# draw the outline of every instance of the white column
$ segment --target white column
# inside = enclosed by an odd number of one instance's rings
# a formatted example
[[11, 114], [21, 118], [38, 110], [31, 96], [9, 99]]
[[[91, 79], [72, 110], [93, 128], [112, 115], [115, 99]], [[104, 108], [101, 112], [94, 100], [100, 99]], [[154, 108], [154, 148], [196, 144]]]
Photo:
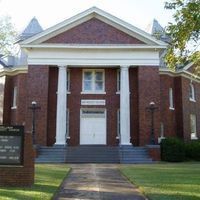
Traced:
[[129, 66], [120, 66], [120, 141], [121, 145], [131, 145], [130, 140], [130, 100], [129, 81]]
[[55, 145], [65, 145], [66, 143], [66, 121], [67, 97], [67, 90], [66, 86], [67, 76], [67, 67], [65, 66], [59, 66], [58, 80], [57, 99], [57, 106], [56, 125], [56, 141]]

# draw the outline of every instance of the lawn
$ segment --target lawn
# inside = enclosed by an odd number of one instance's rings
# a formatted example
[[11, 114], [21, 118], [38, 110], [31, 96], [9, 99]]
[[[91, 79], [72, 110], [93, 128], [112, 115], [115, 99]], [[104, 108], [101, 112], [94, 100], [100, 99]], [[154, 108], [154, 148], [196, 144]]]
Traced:
[[69, 170], [69, 166], [68, 168], [67, 165], [61, 164], [62, 165], [46, 164], [36, 164], [35, 175], [35, 182], [33, 186], [28, 188], [21, 188], [1, 187], [0, 190], [0, 200], [50, 200], [54, 194], [58, 189], [59, 186], [64, 178], [68, 174]]
[[200, 200], [200, 163], [174, 163], [170, 164], [168, 163], [161, 163], [163, 164], [139, 165], [124, 165], [121, 169], [122, 173], [133, 183], [137, 185], [142, 192], [151, 200]]

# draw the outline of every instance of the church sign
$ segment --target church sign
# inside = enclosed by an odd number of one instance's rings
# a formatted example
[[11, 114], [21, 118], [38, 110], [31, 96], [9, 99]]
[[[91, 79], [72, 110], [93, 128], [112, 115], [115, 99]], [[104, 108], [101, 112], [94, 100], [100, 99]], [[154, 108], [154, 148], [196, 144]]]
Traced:
[[0, 125], [0, 165], [23, 165], [23, 155], [24, 127], [22, 126], [8, 126]]

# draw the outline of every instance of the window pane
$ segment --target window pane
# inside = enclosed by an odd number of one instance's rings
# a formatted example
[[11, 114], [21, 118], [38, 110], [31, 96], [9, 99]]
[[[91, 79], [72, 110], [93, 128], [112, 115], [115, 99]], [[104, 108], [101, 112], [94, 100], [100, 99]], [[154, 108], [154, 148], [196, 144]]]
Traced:
[[190, 117], [190, 121], [191, 131], [191, 135], [192, 137], [196, 136], [196, 115], [191, 114]]
[[117, 91], [120, 91], [120, 70], [118, 70], [117, 73]]
[[91, 91], [92, 89], [92, 82], [90, 81], [84, 81], [84, 90], [87, 91]]
[[95, 90], [100, 91], [104, 90], [103, 89], [103, 82], [101, 81], [96, 81], [95, 84]]
[[84, 80], [92, 80], [92, 72], [84, 72]]
[[103, 79], [103, 73], [101, 72], [96, 72], [95, 75], [95, 80], [98, 81], [102, 81]]

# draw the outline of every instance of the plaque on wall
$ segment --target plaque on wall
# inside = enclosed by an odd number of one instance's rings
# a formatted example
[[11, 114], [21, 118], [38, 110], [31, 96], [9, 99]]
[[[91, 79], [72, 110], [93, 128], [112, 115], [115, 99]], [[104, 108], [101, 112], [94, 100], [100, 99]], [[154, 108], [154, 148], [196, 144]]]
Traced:
[[23, 165], [23, 154], [24, 136], [24, 127], [22, 126], [8, 126], [0, 125], [0, 165]]
[[81, 101], [81, 105], [105, 105], [106, 103], [106, 101], [104, 100], [98, 100], [94, 99], [96, 100], [88, 99], [82, 99]]

